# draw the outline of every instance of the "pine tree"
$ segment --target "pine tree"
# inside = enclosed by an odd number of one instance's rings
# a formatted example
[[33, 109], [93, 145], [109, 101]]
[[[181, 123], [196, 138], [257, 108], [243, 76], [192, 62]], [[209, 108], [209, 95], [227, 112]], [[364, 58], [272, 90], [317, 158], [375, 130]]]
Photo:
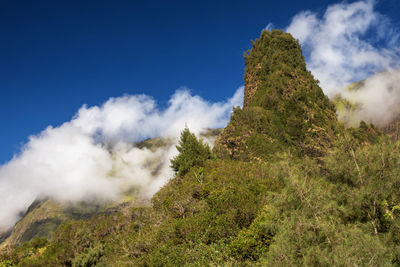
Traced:
[[176, 147], [179, 152], [179, 154], [171, 160], [171, 167], [175, 171], [177, 175], [183, 175], [189, 171], [193, 166], [203, 166], [206, 160], [212, 158], [212, 154], [209, 145], [202, 140], [197, 138], [186, 126], [185, 129], [181, 133], [180, 139], [178, 144]]

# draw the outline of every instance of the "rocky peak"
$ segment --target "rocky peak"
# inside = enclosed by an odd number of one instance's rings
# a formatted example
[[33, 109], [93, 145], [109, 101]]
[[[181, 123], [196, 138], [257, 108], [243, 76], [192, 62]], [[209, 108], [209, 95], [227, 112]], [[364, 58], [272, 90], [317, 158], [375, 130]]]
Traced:
[[329, 146], [336, 126], [337, 120], [334, 106], [324, 94], [317, 81], [307, 69], [300, 45], [291, 35], [280, 30], [263, 31], [259, 39], [252, 42], [252, 47], [245, 55], [245, 62], [246, 66], [244, 78], [245, 82], [245, 92], [243, 109], [236, 109], [231, 117], [231, 121], [219, 137], [216, 146], [215, 151], [223, 157], [228, 155], [232, 158], [250, 159], [263, 159], [268, 154], [290, 147], [303, 154], [317, 157], [322, 155], [325, 148]]
[[[278, 85], [274, 83], [274, 79], [284, 77], [299, 77], [307, 72], [304, 59], [301, 52], [301, 48], [297, 41], [289, 34], [279, 30], [274, 30], [271, 32], [267, 31], [263, 31], [259, 39], [252, 41], [252, 48], [245, 55], [245, 62], [246, 66], [244, 79], [245, 83], [245, 87], [244, 106], [252, 106], [261, 104], [259, 97], [268, 93], [272, 94], [276, 96], [284, 97], [290, 95], [290, 91], [296, 89], [292, 83], [282, 84]], [[270, 108], [273, 108], [272, 103], [263, 103], [270, 104]]]

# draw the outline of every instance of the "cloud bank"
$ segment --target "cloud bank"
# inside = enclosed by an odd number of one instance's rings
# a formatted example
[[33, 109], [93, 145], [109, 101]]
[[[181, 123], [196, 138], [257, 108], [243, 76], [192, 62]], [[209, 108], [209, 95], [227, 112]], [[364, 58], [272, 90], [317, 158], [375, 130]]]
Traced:
[[[388, 122], [399, 114], [400, 94], [399, 71], [395, 71], [400, 67], [400, 38], [399, 30], [393, 25], [389, 19], [375, 10], [376, 1], [369, 0], [350, 3], [345, 2], [329, 6], [323, 15], [316, 14], [310, 11], [304, 11], [294, 16], [286, 30], [299, 40], [302, 46], [308, 67], [316, 78], [320, 81], [320, 85], [326, 94], [331, 97], [339, 94], [355, 103], [360, 107], [353, 116], [358, 120], [364, 120], [382, 125]], [[384, 70], [384, 74], [379, 74], [365, 82], [357, 92], [343, 90], [351, 83], [365, 79]]]
[[[170, 179], [173, 174], [169, 166], [169, 161], [177, 152], [174, 146], [185, 124], [197, 135], [205, 129], [223, 127], [227, 124], [232, 108], [242, 104], [243, 90], [241, 86], [231, 98], [224, 102], [210, 103], [198, 96], [192, 96], [188, 90], [179, 90], [170, 98], [167, 108], [160, 110], [153, 98], [145, 95], [129, 95], [110, 99], [101, 106], [82, 106], [72, 120], [57, 127], [49, 127], [37, 135], [31, 137], [20, 153], [0, 168], [0, 194], [2, 198], [0, 209], [0, 230], [9, 228], [19, 219], [20, 213], [25, 211], [36, 197], [46, 197], [65, 202], [90, 201], [97, 199], [103, 201], [118, 200], [125, 189], [132, 187], [137, 188], [143, 197], [149, 197]], [[145, 138], [160, 137], [171, 138], [171, 145], [159, 148], [154, 151], [145, 148], [139, 149], [132, 144]], [[158, 171], [154, 173], [156, 166]]]
[[374, 124], [383, 127], [395, 119], [397, 119], [400, 114], [400, 69], [394, 70], [390, 69], [388, 70], [374, 75], [363, 81], [361, 87], [357, 90], [344, 90], [341, 92], [341, 96], [357, 106], [357, 107], [354, 111], [346, 113], [339, 113], [339, 115], [343, 115], [345, 116], [344, 120], [350, 125], [357, 125], [361, 120], [373, 123]]

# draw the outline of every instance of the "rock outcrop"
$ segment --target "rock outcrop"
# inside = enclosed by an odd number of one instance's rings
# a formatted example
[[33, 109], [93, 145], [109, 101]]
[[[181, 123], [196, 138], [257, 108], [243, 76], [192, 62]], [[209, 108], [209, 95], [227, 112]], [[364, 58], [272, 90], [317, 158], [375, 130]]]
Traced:
[[219, 157], [246, 160], [263, 160], [271, 157], [278, 151], [282, 151], [290, 148], [296, 153], [304, 154], [313, 157], [319, 157], [323, 155], [326, 148], [330, 146], [335, 135], [337, 124], [337, 119], [334, 106], [324, 94], [317, 81], [307, 69], [300, 45], [291, 35], [279, 30], [263, 31], [259, 39], [253, 41], [252, 49], [248, 51], [245, 57], [246, 66], [244, 79], [245, 83], [245, 91], [243, 109], [236, 108], [233, 113], [229, 124], [220, 135], [214, 150]]

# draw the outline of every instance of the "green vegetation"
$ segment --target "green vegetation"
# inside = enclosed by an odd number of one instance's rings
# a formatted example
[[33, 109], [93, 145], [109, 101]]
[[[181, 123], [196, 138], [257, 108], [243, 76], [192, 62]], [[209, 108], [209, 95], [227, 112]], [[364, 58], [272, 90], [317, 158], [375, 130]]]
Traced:
[[245, 54], [246, 65], [245, 76], [245, 92], [243, 109], [236, 108], [233, 113], [230, 122], [220, 136], [214, 150], [219, 157], [246, 160], [263, 160], [270, 159], [277, 150], [285, 151], [289, 150], [300, 155], [306, 155], [317, 158], [323, 156], [328, 148], [330, 148], [337, 132], [337, 120], [334, 106], [323, 93], [316, 80], [306, 68], [300, 45], [287, 33], [277, 30], [271, 32], [263, 31], [260, 38], [253, 42], [253, 48]]
[[182, 131], [177, 149], [180, 154], [171, 160], [171, 168], [179, 175], [183, 175], [187, 173], [193, 166], [202, 167], [207, 159], [211, 159], [212, 157], [211, 151], [209, 145], [202, 140], [203, 139], [198, 140], [196, 136], [186, 128]]
[[81, 203], [74, 205], [62, 204], [49, 199], [41, 199], [33, 202], [26, 213], [26, 214], [14, 227], [8, 238], [7, 237], [2, 245], [16, 245], [33, 239], [37, 237], [51, 238], [53, 233], [62, 222], [74, 219], [81, 220], [89, 218], [94, 213], [104, 210], [104, 205], [102, 206], [98, 204], [86, 203]]
[[[0, 257], [0, 266], [237, 266], [399, 266], [400, 260], [400, 143], [393, 141], [372, 125], [362, 122], [358, 128], [346, 128], [337, 121], [333, 106], [323, 94], [317, 83], [306, 69], [299, 45], [291, 36], [280, 31], [264, 32], [246, 57], [246, 80], [250, 72], [255, 81], [246, 81], [245, 107], [234, 109], [229, 125], [221, 132], [213, 151], [187, 129], [183, 130], [178, 147], [180, 154], [170, 162], [176, 174], [152, 199], [150, 207], [117, 206], [113, 211], [98, 213], [85, 220], [71, 220], [62, 224], [49, 240], [37, 238], [23, 244], [4, 250]], [[252, 85], [256, 85], [256, 92], [249, 92]]]

